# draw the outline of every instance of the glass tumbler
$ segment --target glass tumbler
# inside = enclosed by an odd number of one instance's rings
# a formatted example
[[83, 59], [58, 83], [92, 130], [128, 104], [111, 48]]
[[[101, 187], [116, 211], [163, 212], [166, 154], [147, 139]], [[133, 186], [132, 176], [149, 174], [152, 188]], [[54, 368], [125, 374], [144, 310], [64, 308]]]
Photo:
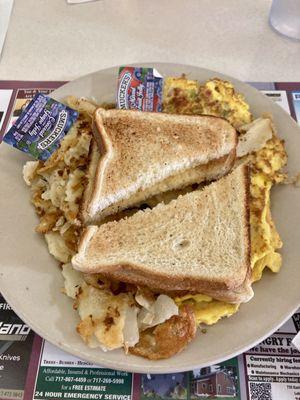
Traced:
[[295, 39], [300, 39], [300, 0], [273, 0], [270, 12], [269, 19], [270, 25], [278, 32], [288, 37]]

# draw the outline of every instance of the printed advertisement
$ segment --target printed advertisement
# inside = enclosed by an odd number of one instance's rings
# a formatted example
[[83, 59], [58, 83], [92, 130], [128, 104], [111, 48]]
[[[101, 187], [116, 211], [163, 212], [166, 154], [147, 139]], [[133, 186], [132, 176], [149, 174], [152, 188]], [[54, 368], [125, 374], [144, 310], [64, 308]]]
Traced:
[[140, 391], [139, 395], [141, 400], [161, 400], [180, 399], [184, 400], [188, 398], [188, 390], [189, 380], [188, 373], [176, 373], [172, 374], [159, 375], [149, 374], [140, 374]]
[[22, 399], [27, 374], [29, 361], [32, 349], [34, 334], [27, 325], [23, 323], [19, 317], [13, 312], [2, 296], [0, 296], [0, 399], [15, 400]]
[[286, 112], [290, 113], [290, 109], [287, 95], [286, 91], [278, 90], [262, 90], [262, 92], [266, 95], [283, 108]]
[[244, 367], [246, 372], [245, 376], [249, 399], [253, 400], [264, 399], [281, 400], [283, 399], [300, 400], [300, 353], [291, 343], [294, 336], [299, 331], [300, 309], [288, 321], [275, 333], [247, 352], [243, 354]]
[[191, 379], [190, 384], [190, 399], [209, 398], [226, 400], [233, 399], [242, 400], [241, 393], [238, 361], [237, 357], [221, 363], [220, 364], [192, 371], [190, 374]]
[[292, 92], [293, 103], [296, 116], [297, 120], [300, 121], [300, 91], [296, 91], [298, 92]]
[[65, 353], [47, 342], [44, 342], [40, 359], [33, 397], [34, 400], [41, 399], [84, 399], [107, 400], [130, 400], [132, 391], [132, 374], [125, 372], [106, 369], [78, 359], [70, 355]]
[[[265, 400], [300, 400], [300, 353], [291, 342], [296, 333], [300, 331], [300, 309], [274, 334], [243, 354], [219, 364], [186, 372], [160, 375], [150, 374], [135, 374], [107, 369], [79, 359], [63, 352], [34, 333], [11, 309], [4, 299], [0, 295], [0, 400], [42, 400], [65, 399], [126, 400], [169, 400], [173, 399], [184, 400], [208, 399]], [[9, 129], [37, 91], [48, 94], [64, 82], [8, 82], [0, 81], [0, 127], [2, 135]], [[300, 83], [251, 83], [300, 122]]]

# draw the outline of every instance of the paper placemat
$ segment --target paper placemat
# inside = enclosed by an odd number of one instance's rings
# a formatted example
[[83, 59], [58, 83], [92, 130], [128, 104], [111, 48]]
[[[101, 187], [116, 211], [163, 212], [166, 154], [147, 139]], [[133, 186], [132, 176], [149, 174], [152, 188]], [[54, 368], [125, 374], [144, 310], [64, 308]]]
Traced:
[[[182, 373], [159, 375], [134, 374], [111, 370], [85, 362], [64, 352], [45, 341], [27, 327], [10, 308], [3, 297], [0, 298], [0, 399], [15, 400], [91, 399], [104, 400], [187, 400], [196, 399], [277, 400], [300, 400], [300, 353], [291, 342], [300, 328], [300, 309], [275, 333], [258, 345], [237, 357], [212, 366]], [[0, 130], [3, 135], [21, 113], [24, 108], [37, 91], [47, 94], [66, 82], [40, 82], [0, 81]], [[300, 122], [300, 83], [250, 83], [275, 101], [296, 119]]]

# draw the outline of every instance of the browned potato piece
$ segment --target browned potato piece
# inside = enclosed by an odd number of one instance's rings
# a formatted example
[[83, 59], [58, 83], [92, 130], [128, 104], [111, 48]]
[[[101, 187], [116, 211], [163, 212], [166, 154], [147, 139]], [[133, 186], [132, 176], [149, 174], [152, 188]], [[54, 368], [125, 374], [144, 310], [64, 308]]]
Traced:
[[132, 354], [144, 357], [153, 360], [163, 359], [168, 358], [182, 351], [195, 336], [196, 332], [196, 324], [194, 314], [192, 310], [188, 305], [184, 305], [181, 309], [179, 315], [174, 316], [163, 323], [153, 328], [150, 328], [140, 333], [140, 341], [133, 347], [129, 348], [129, 352]]

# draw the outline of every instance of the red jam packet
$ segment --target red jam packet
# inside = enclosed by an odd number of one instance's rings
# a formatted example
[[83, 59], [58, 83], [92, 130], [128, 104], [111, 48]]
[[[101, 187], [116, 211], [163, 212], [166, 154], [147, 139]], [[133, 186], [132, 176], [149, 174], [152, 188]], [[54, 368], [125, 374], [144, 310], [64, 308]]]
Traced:
[[162, 100], [163, 78], [154, 68], [132, 67], [128, 67], [120, 67], [119, 72], [118, 81], [117, 104], [117, 108], [122, 109], [130, 109], [144, 111], [162, 112]]

